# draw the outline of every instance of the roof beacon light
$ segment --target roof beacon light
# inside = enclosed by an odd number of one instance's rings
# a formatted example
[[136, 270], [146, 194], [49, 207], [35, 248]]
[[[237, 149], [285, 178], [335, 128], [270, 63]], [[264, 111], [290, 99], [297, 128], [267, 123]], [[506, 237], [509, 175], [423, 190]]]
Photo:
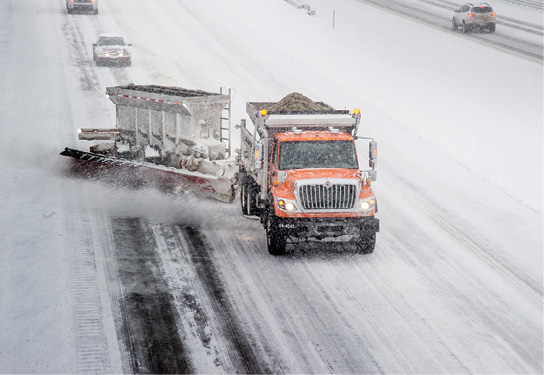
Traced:
[[267, 111], [266, 109], [262, 109], [260, 112], [261, 116], [265, 116], [267, 115]]
[[359, 114], [360, 112], [361, 111], [357, 108], [355, 108], [353, 112], [355, 114]]

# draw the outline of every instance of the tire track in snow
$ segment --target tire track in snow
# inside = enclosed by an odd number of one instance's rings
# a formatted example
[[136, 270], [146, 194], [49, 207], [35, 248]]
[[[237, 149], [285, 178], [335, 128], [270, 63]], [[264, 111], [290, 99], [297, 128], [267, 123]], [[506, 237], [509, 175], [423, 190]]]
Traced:
[[333, 295], [317, 281], [324, 278], [328, 281], [327, 275], [318, 271], [323, 264], [329, 269], [329, 261], [336, 259], [343, 263], [346, 257], [349, 264], [354, 255], [359, 260], [359, 254], [353, 254], [345, 244], [338, 244], [331, 250], [332, 244], [309, 243], [294, 254], [279, 258], [268, 256], [263, 231], [252, 232], [252, 227], [241, 233], [230, 233], [224, 230], [205, 236], [217, 257], [221, 259], [221, 263], [217, 265], [227, 276], [224, 282], [229, 293], [236, 302], [236, 309], [243, 318], [247, 332], [258, 340], [257, 344], [264, 353], [276, 372], [289, 373], [378, 373], [395, 372], [390, 365], [383, 367], [383, 358], [376, 358], [373, 340], [376, 330], [366, 324], [361, 325], [361, 314], [351, 321], [351, 310], [341, 299], [336, 301]]
[[70, 266], [69, 277], [71, 289], [71, 296], [74, 330], [75, 335], [76, 373], [82, 373], [99, 374], [111, 371], [105, 351], [108, 347], [103, 333], [100, 297], [98, 293], [95, 257], [89, 217], [75, 210], [66, 210], [66, 230], [67, 236], [65, 240]]
[[223, 355], [226, 351], [220, 337], [215, 338], [215, 329], [209, 302], [205, 294], [194, 269], [188, 258], [188, 245], [183, 236], [176, 227], [167, 225], [153, 225], [153, 230], [158, 246], [158, 251], [161, 255], [161, 269], [168, 284], [180, 317], [178, 322], [182, 336], [197, 373], [233, 373], [234, 369], [230, 360]]
[[204, 240], [199, 230], [192, 228], [186, 227], [180, 229], [190, 245], [189, 248], [190, 256], [195, 270], [207, 293], [211, 298], [214, 312], [220, 316], [222, 328], [221, 336], [225, 339], [228, 340], [231, 346], [230, 352], [233, 363], [238, 365], [237, 373], [256, 374], [274, 373], [264, 365], [255, 352], [250, 337], [247, 337], [241, 323], [223, 286], [223, 282], [219, 273], [214, 264], [209, 245]]
[[130, 354], [130, 373], [192, 373], [193, 369], [179, 334], [176, 322], [177, 318], [172, 303], [172, 298], [159, 270], [157, 248], [152, 231], [138, 219], [130, 218], [112, 219], [112, 229], [119, 275], [123, 286], [122, 298], [120, 302], [122, 319], [122, 326], [120, 330], [123, 334], [124, 343]]
[[74, 59], [73, 64], [79, 74], [81, 86], [84, 91], [100, 91], [100, 88], [98, 84], [98, 79], [89, 59], [87, 56], [87, 50], [84, 37], [83, 36], [79, 26], [76, 22], [77, 16], [69, 16], [63, 24], [62, 28], [68, 42], [68, 47], [72, 57]]
[[[508, 245], [495, 243], [482, 232], [473, 231], [468, 221], [459, 220], [454, 213], [444, 210], [438, 202], [424, 192], [419, 185], [414, 185], [398, 175], [393, 179], [385, 177], [388, 186], [394, 186], [397, 192], [395, 196], [402, 197], [423, 211], [426, 218], [407, 213], [398, 202], [383, 202], [389, 205], [390, 216], [405, 224], [401, 226], [390, 223], [388, 236], [398, 240], [386, 251], [393, 251], [396, 258], [405, 260], [406, 264], [412, 263], [424, 279], [433, 280], [425, 294], [438, 295], [436, 303], [446, 303], [448, 298], [453, 301], [446, 306], [452, 322], [460, 319], [459, 327], [474, 325], [472, 330], [465, 328], [456, 330], [457, 341], [443, 340], [451, 351], [461, 358], [461, 362], [469, 368], [470, 372], [482, 372], [480, 368], [488, 367], [484, 372], [496, 372], [506, 368], [519, 373], [530, 373], [542, 368], [542, 354], [533, 349], [542, 346], [542, 337], [531, 333], [543, 327], [534, 318], [534, 307], [542, 304], [542, 284], [504, 257], [496, 247]], [[427, 314], [426, 299], [412, 298], [415, 302], [407, 309], [417, 322]], [[486, 339], [486, 346], [468, 351], [466, 345], [482, 338]], [[471, 218], [477, 211], [477, 205], [472, 205], [467, 212], [467, 218]], [[442, 328], [436, 331], [442, 338], [453, 334]], [[494, 355], [504, 360], [502, 367], [493, 361]], [[520, 296], [515, 306], [508, 295]], [[454, 241], [456, 246], [444, 245], [445, 238]], [[441, 318], [426, 319], [435, 325]], [[382, 276], [376, 274], [373, 278], [379, 280]], [[485, 217], [491, 222], [498, 218]], [[508, 228], [504, 228], [505, 233], [509, 232]], [[440, 237], [432, 234], [441, 233]], [[489, 279], [485, 275], [494, 277]]]

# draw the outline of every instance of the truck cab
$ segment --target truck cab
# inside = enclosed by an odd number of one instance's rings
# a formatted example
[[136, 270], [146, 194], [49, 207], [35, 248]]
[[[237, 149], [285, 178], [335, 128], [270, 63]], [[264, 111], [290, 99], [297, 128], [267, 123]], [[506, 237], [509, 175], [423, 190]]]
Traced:
[[[369, 198], [370, 186], [361, 181], [354, 139], [351, 135], [332, 130], [328, 131], [314, 131], [304, 132], [295, 130], [291, 132], [278, 134], [274, 138], [272, 146], [272, 156], [270, 162], [270, 190], [275, 199], [284, 203], [274, 205], [275, 215], [279, 217], [316, 217], [325, 212], [329, 215], [356, 216], [358, 212], [349, 210], [361, 205], [357, 200]], [[363, 211], [368, 212], [375, 209], [375, 200]]]

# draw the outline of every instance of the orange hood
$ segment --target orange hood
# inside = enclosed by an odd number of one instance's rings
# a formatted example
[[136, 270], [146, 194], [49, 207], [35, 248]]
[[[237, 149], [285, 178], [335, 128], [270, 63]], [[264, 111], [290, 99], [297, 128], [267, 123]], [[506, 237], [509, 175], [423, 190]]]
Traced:
[[[304, 169], [287, 171], [287, 177], [283, 183], [280, 182], [275, 188], [292, 193], [295, 181], [310, 179], [347, 179], [361, 181], [356, 175], [359, 171], [354, 169], [338, 169], [329, 168], [325, 169]], [[278, 180], [278, 175], [274, 176], [274, 180]]]

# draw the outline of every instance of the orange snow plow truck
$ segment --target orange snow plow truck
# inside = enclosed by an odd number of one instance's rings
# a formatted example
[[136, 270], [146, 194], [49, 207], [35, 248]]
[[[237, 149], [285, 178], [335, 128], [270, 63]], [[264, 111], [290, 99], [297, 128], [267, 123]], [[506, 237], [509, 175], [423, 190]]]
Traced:
[[[355, 243], [357, 250], [363, 253], [373, 253], [380, 220], [376, 218], [377, 202], [370, 182], [376, 180], [377, 143], [373, 139], [358, 137], [357, 132], [360, 119], [359, 111], [336, 110], [325, 103], [313, 101], [298, 93], [292, 93], [278, 102], [250, 102], [246, 104], [247, 112], [254, 126], [251, 132], [247, 127], [245, 119], [240, 122], [241, 144], [238, 153], [239, 172], [238, 177], [242, 210], [245, 215], [259, 216], [266, 231], [268, 252], [273, 255], [285, 254], [287, 243], [313, 239], [322, 240], [326, 238], [344, 238]], [[369, 170], [360, 169], [357, 151], [359, 142], [367, 142], [369, 151]]]

